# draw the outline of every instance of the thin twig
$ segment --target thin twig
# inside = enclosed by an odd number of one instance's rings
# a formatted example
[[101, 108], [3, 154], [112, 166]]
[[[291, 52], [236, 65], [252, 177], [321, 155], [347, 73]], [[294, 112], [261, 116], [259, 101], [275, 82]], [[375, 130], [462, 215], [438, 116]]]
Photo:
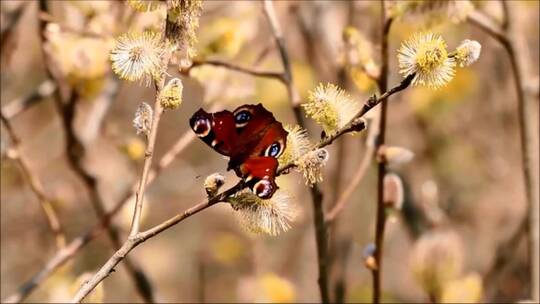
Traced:
[[[175, 216], [157, 225], [130, 238], [124, 244], [100, 269], [89, 281], [84, 284], [71, 301], [74, 302], [79, 302], [98, 285], [101, 281], [107, 277], [118, 263], [125, 258], [130, 251], [141, 243], [155, 236], [191, 216], [213, 205], [227, 200], [228, 198], [246, 187], [245, 183], [241, 181], [235, 185], [211, 198], [202, 202]], [[349, 132], [356, 131], [362, 131], [365, 127], [364, 123], [359, 119], [377, 105], [385, 100], [390, 96], [404, 89], [410, 85], [415, 75], [413, 74], [408, 76], [397, 86], [386, 92], [378, 98], [374, 97], [370, 98], [359, 112], [340, 130], [326, 137], [315, 146], [313, 150], [325, 147], [333, 142], [341, 136]], [[296, 167], [295, 161], [293, 161], [278, 169], [277, 175], [286, 174], [292, 168]]]
[[25, 111], [34, 105], [55, 93], [57, 89], [57, 86], [55, 82], [49, 79], [47, 79], [40, 84], [29, 94], [25, 96], [16, 98], [9, 102], [4, 106], [2, 108], [3, 115], [8, 119], [12, 119]]
[[[76, 238], [67, 245], [66, 249], [58, 252], [54, 257], [50, 259], [46, 266], [28, 281], [21, 286], [15, 294], [14, 294], [1, 301], [12, 303], [19, 302], [23, 300], [45, 279], [49, 276], [67, 261], [74, 257], [76, 253], [92, 240], [99, 236], [103, 229], [109, 225], [111, 219], [117, 215], [120, 210], [129, 202], [133, 200], [137, 188], [135, 184], [114, 206], [97, 224], [86, 233]], [[160, 160], [156, 168], [150, 172], [148, 179], [148, 184], [154, 181], [164, 169], [168, 167], [172, 162], [189, 144], [195, 137], [193, 132], [189, 131], [182, 135], [178, 140], [163, 156]]]
[[365, 151], [364, 150], [364, 155], [359, 165], [355, 170], [355, 174], [346, 187], [341, 193], [338, 197], [332, 209], [327, 212], [325, 218], [325, 222], [327, 225], [331, 224], [335, 221], [338, 216], [346, 206], [349, 201], [350, 196], [352, 195], [354, 191], [363, 179], [371, 163], [373, 156], [375, 150], [373, 145], [369, 145]]
[[[331, 294], [333, 295], [332, 302], [341, 303], [345, 302], [347, 290], [347, 266], [351, 245], [352, 239], [348, 230], [343, 229], [342, 222], [336, 221], [333, 226], [329, 226], [328, 216], [328, 212], [325, 212], [325, 225], [329, 232], [329, 273]], [[334, 170], [331, 201], [332, 203], [330, 209], [340, 208], [349, 199], [342, 200], [341, 198], [346, 192], [349, 196], [359, 183], [354, 177], [351, 181], [350, 179], [343, 192], [342, 182], [346, 166], [345, 156], [346, 144], [346, 140], [344, 139], [337, 143], [337, 162]], [[347, 91], [349, 84], [347, 64], [345, 62], [336, 66], [337, 71], [336, 76], [338, 85]], [[347, 3], [347, 20], [345, 27], [353, 26], [354, 22], [355, 8], [355, 2], [351, 1]], [[354, 170], [356, 178], [361, 167]], [[374, 128], [370, 128], [369, 134], [371, 134]], [[363, 159], [364, 160], [368, 154], [364, 154]], [[305, 22], [300, 23], [305, 25]]]
[[13, 144], [8, 155], [17, 162], [30, 188], [38, 200], [47, 220], [49, 227], [53, 233], [55, 238], [56, 244], [59, 250], [65, 247], [66, 243], [66, 238], [62, 228], [57, 214], [52, 204], [53, 199], [52, 199], [46, 194], [42, 183], [36, 173], [32, 170], [24, 156], [22, 155], [20, 147], [21, 143], [20, 139], [16, 134], [9, 121], [1, 111], [0, 114], [0, 118]]
[[100, 269], [92, 278], [81, 287], [71, 301], [73, 303], [77, 303], [81, 301], [104, 279], [113, 271], [114, 267], [124, 259], [131, 250], [143, 242], [152, 237], [173, 226], [187, 218], [213, 205], [226, 199], [231, 194], [237, 191], [237, 188], [241, 188], [240, 183], [234, 187], [209, 200], [206, 200], [194, 206], [183, 213], [176, 216], [148, 230], [142, 232], [128, 239], [124, 244]]
[[[300, 100], [299, 95], [295, 88], [293, 80], [289, 56], [285, 45], [285, 41], [271, 1], [265, 0], [264, 2], [263, 9], [275, 40], [276, 45], [279, 51], [283, 67], [283, 80], [287, 88], [288, 96], [297, 122], [301, 127], [305, 129], [305, 124], [300, 111]], [[328, 263], [327, 256], [327, 236], [324, 221], [323, 194], [316, 183], [310, 188], [313, 204], [314, 218], [319, 272], [319, 276], [318, 280], [322, 302], [329, 303], [327, 264]]]
[[278, 80], [284, 82], [282, 75], [282, 73], [262, 70], [257, 70], [257, 69], [239, 66], [232, 63], [216, 60], [195, 60], [190, 67], [189, 67], [181, 72], [190, 74], [189, 73], [191, 70], [193, 68], [204, 65], [209, 65], [221, 67], [231, 70], [258, 77], [273, 78]]
[[5, 25], [0, 34], [1, 40], [0, 44], [4, 45], [3, 44], [4, 39], [9, 35], [8, 33], [12, 31], [18, 24], [19, 20], [20, 21], [26, 7], [28, 3], [27, 2], [23, 2], [16, 8], [11, 12], [7, 13], [5, 17], [7, 21]]
[[[65, 135], [65, 149], [69, 166], [72, 170], [81, 180], [89, 196], [93, 208], [98, 218], [102, 218], [106, 216], [105, 204], [99, 192], [97, 179], [87, 170], [83, 164], [86, 150], [84, 145], [77, 135], [74, 126], [76, 111], [76, 107], [79, 97], [75, 90], [72, 89], [45, 49], [45, 30], [47, 23], [46, 19], [40, 18], [39, 23], [39, 27], [40, 31], [39, 36], [41, 40], [43, 57], [48, 77], [55, 80], [59, 89], [55, 91], [54, 98], [55, 104], [57, 108]], [[148, 278], [136, 263], [129, 258], [125, 264], [129, 274], [142, 298], [147, 302], [154, 302], [153, 297], [153, 291]], [[108, 235], [115, 249], [118, 249], [121, 245], [119, 228], [111, 224], [106, 227]], [[46, 0], [39, 0], [39, 15], [48, 14], [49, 10], [48, 4]]]
[[17, 27], [25, 11], [26, 7], [28, 7], [28, 2], [24, 2], [12, 11], [8, 12], [5, 12], [2, 16], [6, 21], [1, 31], [0, 36], [0, 48], [1, 60], [2, 64], [10, 62], [7, 60], [10, 59], [13, 52], [16, 47], [17, 31]]
[[[531, 96], [525, 93], [525, 86], [524, 81], [527, 76], [524, 70], [528, 56], [518, 53], [524, 51], [518, 40], [521, 33], [517, 32], [510, 13], [505, 17], [508, 31], [492, 22], [481, 13], [475, 11], [468, 19], [470, 23], [478, 27], [498, 41], [504, 48], [509, 58], [517, 97], [519, 127], [521, 150], [522, 171], [527, 202], [527, 208], [529, 217], [525, 216], [518, 227], [524, 227], [528, 221], [529, 237], [531, 292], [531, 299], [539, 302], [540, 296], [540, 269], [539, 235], [540, 231], [538, 180], [537, 176], [538, 170], [534, 163], [535, 155], [538, 155], [538, 150], [535, 151], [535, 142], [539, 135], [534, 133], [536, 128], [533, 123], [533, 110]], [[528, 229], [517, 229], [509, 240], [498, 247], [502, 250], [497, 250], [494, 267], [486, 277], [495, 278], [499, 276], [492, 272], [496, 272], [511, 259], [518, 247], [517, 244], [522, 235]], [[506, 12], [511, 13], [513, 10], [507, 9]]]
[[[374, 256], [375, 260], [375, 267], [372, 267], [373, 286], [372, 299], [375, 304], [380, 303], [382, 267], [383, 265], [382, 261], [384, 240], [384, 233], [386, 220], [384, 202], [383, 203], [384, 179], [387, 170], [385, 161], [381, 160], [378, 164], [377, 202], [376, 215], [375, 248]], [[378, 86], [381, 91], [386, 91], [388, 74], [388, 35], [393, 19], [386, 16], [386, 9], [384, 0], [381, 3], [381, 72], [378, 81]], [[378, 131], [379, 131], [378, 138], [376, 142], [375, 153], [385, 143], [387, 111], [388, 103], [383, 103], [381, 110]]]
[[136, 200], [133, 218], [129, 236], [130, 238], [138, 234], [140, 227], [140, 219], [142, 212], [143, 199], [152, 162], [159, 121], [163, 112], [163, 109], [158, 99], [159, 93], [163, 87], [163, 81], [161, 84], [157, 86], [154, 108], [154, 113], [152, 123], [152, 127], [148, 139], [147, 147], [145, 153], [145, 158], [143, 170], [136, 195]]

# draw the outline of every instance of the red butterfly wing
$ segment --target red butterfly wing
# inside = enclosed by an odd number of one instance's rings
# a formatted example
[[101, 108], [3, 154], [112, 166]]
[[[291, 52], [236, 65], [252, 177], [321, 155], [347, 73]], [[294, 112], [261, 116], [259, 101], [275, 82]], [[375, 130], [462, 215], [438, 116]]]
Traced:
[[228, 156], [232, 156], [237, 146], [238, 139], [238, 135], [235, 129], [234, 117], [231, 111], [224, 111], [213, 113], [206, 113], [203, 109], [199, 109], [190, 119], [190, 125], [194, 132], [207, 144], [219, 153]]
[[260, 104], [255, 105], [245, 105], [238, 108], [233, 112], [225, 111], [214, 113], [208, 113], [201, 109], [194, 114], [190, 120], [191, 128], [202, 140], [218, 152], [230, 157], [227, 170], [234, 169], [237, 175], [245, 180], [247, 184], [255, 194], [264, 199], [269, 199], [278, 188], [275, 182], [275, 177], [278, 164], [277, 158], [282, 154], [285, 149], [287, 133], [280, 122], [276, 121], [273, 115]]
[[229, 162], [229, 169], [237, 167], [251, 157], [260, 156], [268, 156], [278, 158], [285, 149], [287, 132], [283, 128], [282, 124], [275, 120], [274, 116], [260, 104], [256, 105], [245, 105], [237, 108], [234, 112], [236, 124], [239, 135], [237, 152], [231, 158]]
[[262, 156], [264, 157], [253, 157], [248, 159], [237, 168], [237, 175], [242, 176], [245, 181], [254, 194], [263, 199], [271, 198], [274, 193], [278, 188], [275, 182], [275, 176], [278, 165], [277, 159], [272, 157]]
[[232, 112], [235, 118], [236, 126], [238, 133], [244, 135], [255, 135], [260, 133], [270, 124], [275, 121], [273, 114], [267, 110], [260, 103], [256, 105], [244, 105], [239, 107]]

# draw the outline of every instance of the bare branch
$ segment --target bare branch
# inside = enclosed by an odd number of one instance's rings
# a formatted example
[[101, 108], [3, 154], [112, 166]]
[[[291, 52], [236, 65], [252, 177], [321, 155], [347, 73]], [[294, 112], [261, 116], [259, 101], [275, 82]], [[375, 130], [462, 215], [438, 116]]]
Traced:
[[[105, 205], [98, 189], [98, 182], [91, 172], [88, 171], [83, 164], [85, 155], [86, 149], [82, 141], [77, 136], [74, 126], [76, 111], [76, 107], [79, 97], [75, 90], [72, 89], [47, 52], [45, 48], [46, 37], [44, 32], [46, 27], [47, 19], [40, 18], [39, 26], [42, 51], [48, 77], [56, 81], [59, 90], [55, 91], [54, 98], [55, 104], [57, 108], [65, 135], [65, 149], [69, 166], [73, 171], [81, 180], [89, 196], [93, 208], [98, 218], [104, 218], [106, 215]], [[150, 282], [147, 277], [137, 265], [131, 259], [126, 262], [126, 267], [138, 291], [146, 302], [153, 302], [153, 293]], [[121, 244], [119, 231], [117, 227], [111, 224], [106, 227], [109, 236], [116, 250]], [[39, 12], [41, 15], [48, 14], [49, 10], [48, 4], [46, 0], [39, 0]]]
[[[287, 52], [283, 35], [275, 13], [272, 1], [264, 0], [263, 10], [269, 24], [277, 46], [279, 51], [284, 71], [282, 75], [283, 81], [287, 88], [288, 96], [297, 122], [302, 128], [306, 127], [300, 111], [300, 100], [299, 95], [294, 86], [289, 56]], [[323, 303], [329, 303], [327, 264], [327, 236], [324, 221], [323, 194], [316, 183], [310, 189], [313, 203], [314, 217], [314, 222], [316, 234], [317, 251], [319, 271], [319, 277], [318, 281], [322, 300]]]
[[[505, 9], [507, 31], [492, 22], [481, 13], [476, 11], [468, 17], [469, 22], [478, 27], [495, 39], [504, 47], [509, 58], [517, 97], [517, 107], [520, 137], [522, 166], [522, 170], [529, 217], [525, 216], [518, 227], [526, 226], [528, 220], [531, 279], [531, 299], [537, 302], [540, 298], [540, 244], [540, 221], [539, 216], [540, 212], [538, 174], [538, 166], [535, 162], [535, 158], [538, 154], [538, 149], [536, 143], [538, 136], [536, 132], [537, 128], [533, 122], [533, 101], [530, 95], [526, 94], [524, 81], [528, 76], [525, 70], [529, 59], [526, 53], [527, 47], [523, 40], [522, 34], [516, 29], [512, 19], [513, 9]], [[526, 230], [519, 228], [508, 241], [502, 244], [499, 248], [509, 248], [502, 250], [498, 250], [494, 266], [505, 265], [519, 246], [515, 246]], [[496, 267], [487, 275], [491, 278], [496, 277], [492, 272], [501, 269]]]
[[54, 235], [58, 249], [62, 249], [66, 244], [66, 238], [55, 210], [52, 204], [53, 199], [52, 199], [45, 193], [44, 188], [37, 174], [32, 170], [27, 161], [20, 151], [20, 147], [21, 141], [14, 131], [9, 121], [1, 111], [0, 113], [0, 117], [10, 138], [11, 138], [13, 145], [10, 149], [11, 150], [7, 155], [17, 162], [28, 184], [38, 200], [47, 220], [49, 227]]
[[[58, 251], [56, 255], [50, 259], [44, 268], [19, 288], [18, 292], [3, 300], [3, 302], [8, 302], [12, 303], [22, 301], [44, 280], [53, 273], [66, 262], [73, 258], [80, 249], [100, 235], [104, 228], [110, 224], [110, 220], [117, 215], [120, 210], [129, 202], [133, 200], [137, 188], [135, 184], [114, 206], [95, 226], [86, 233], [78, 237], [69, 243], [65, 250]], [[169, 166], [176, 157], [179, 154], [192, 142], [195, 137], [193, 132], [189, 131], [179, 138], [177, 142], [170, 148], [160, 160], [156, 168], [150, 172], [148, 179], [148, 185], [152, 182], [159, 176], [161, 172]]]
[[148, 142], [145, 154], [145, 158], [143, 170], [136, 195], [136, 203], [132, 223], [131, 229], [129, 234], [130, 238], [138, 234], [140, 225], [140, 219], [142, 212], [142, 207], [144, 194], [146, 187], [151, 166], [153, 157], [156, 138], [157, 134], [158, 126], [161, 116], [163, 112], [163, 109], [158, 99], [159, 92], [163, 87], [163, 81], [156, 92], [156, 95], [154, 107], [154, 113], [152, 123], [152, 127], [150, 133], [148, 137]]
[[12, 119], [28, 109], [29, 108], [34, 105], [55, 93], [57, 89], [56, 83], [48, 78], [40, 84], [29, 94], [25, 96], [14, 99], [5, 105], [2, 109], [3, 115], [8, 119]]
[[[377, 203], [376, 214], [375, 243], [375, 250], [374, 255], [376, 266], [371, 269], [373, 280], [373, 290], [372, 295], [373, 303], [377, 304], [380, 303], [382, 267], [383, 263], [382, 259], [383, 253], [385, 224], [386, 222], [385, 208], [383, 199], [384, 185], [384, 177], [387, 171], [386, 162], [383, 160], [378, 163]], [[384, 0], [380, 2], [381, 4], [381, 70], [378, 82], [379, 90], [386, 91], [387, 87], [388, 71], [388, 36], [393, 19], [386, 16], [386, 5]], [[388, 103], [383, 103], [381, 110], [378, 131], [379, 130], [374, 153], [376, 153], [381, 146], [385, 144], [386, 126]]]
[[255, 69], [246, 67], [239, 66], [234, 64], [222, 61], [216, 60], [200, 60], [198, 61], [194, 61], [191, 66], [182, 72], [190, 74], [189, 73], [193, 68], [204, 65], [209, 65], [221, 67], [231, 70], [247, 74], [258, 77], [273, 78], [283, 82], [282, 73], [260, 70]]
[[337, 200], [332, 209], [327, 212], [325, 218], [325, 223], [328, 225], [333, 223], [341, 212], [345, 208], [350, 197], [354, 191], [363, 179], [372, 161], [375, 149], [373, 145], [369, 145], [365, 152], [363, 157], [358, 167], [354, 170], [355, 174], [350, 181], [345, 189], [341, 193]]

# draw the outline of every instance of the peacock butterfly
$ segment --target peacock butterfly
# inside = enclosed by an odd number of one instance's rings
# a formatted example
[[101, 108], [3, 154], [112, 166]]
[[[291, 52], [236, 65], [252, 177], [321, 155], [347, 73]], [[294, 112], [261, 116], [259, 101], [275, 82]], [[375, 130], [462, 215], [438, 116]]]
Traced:
[[270, 199], [278, 187], [275, 182], [276, 171], [278, 166], [278, 158], [284, 151], [286, 147], [286, 140], [288, 133], [274, 117], [272, 113], [267, 110], [260, 103], [256, 105], [244, 105], [239, 107], [232, 112], [226, 110], [214, 113], [207, 113], [201, 107], [190, 119], [190, 125], [195, 134], [216, 151], [221, 154], [229, 157], [227, 170], [234, 170], [237, 175], [243, 179], [251, 190], [260, 198]]

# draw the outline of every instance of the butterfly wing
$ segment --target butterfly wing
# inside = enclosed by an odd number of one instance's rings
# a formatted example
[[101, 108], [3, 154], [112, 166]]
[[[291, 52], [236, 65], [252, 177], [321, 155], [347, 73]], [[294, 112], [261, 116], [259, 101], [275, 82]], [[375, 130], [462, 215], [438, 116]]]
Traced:
[[265, 109], [261, 103], [255, 105], [244, 105], [237, 108], [232, 112], [235, 118], [235, 124], [237, 131], [237, 133], [245, 135], [251, 135], [258, 134], [274, 121], [275, 121], [273, 114], [269, 111]]
[[243, 178], [254, 194], [263, 199], [270, 199], [278, 187], [275, 182], [275, 176], [278, 165], [278, 162], [276, 158], [265, 156], [260, 157], [253, 157], [248, 159], [235, 170], [237, 174]]
[[206, 113], [203, 109], [199, 109], [190, 119], [190, 126], [197, 136], [217, 152], [226, 156], [231, 156], [234, 154], [238, 141], [238, 135], [235, 129], [235, 125], [233, 113], [229, 111], [224, 111], [213, 113]]
[[236, 129], [239, 136], [238, 141], [238, 148], [234, 156], [231, 157], [229, 164], [228, 169], [234, 169], [251, 157], [262, 156], [268, 156], [278, 158], [285, 149], [287, 133], [280, 122], [276, 121], [272, 113], [265, 109], [260, 103], [256, 105], [245, 105], [238, 108], [232, 113], [235, 117]]
[[225, 111], [213, 113], [208, 113], [201, 109], [190, 118], [190, 125], [194, 132], [207, 144], [220, 153], [230, 157], [227, 170], [234, 169], [235, 173], [245, 181], [250, 189], [258, 196], [264, 199], [271, 198], [273, 194], [278, 188], [275, 182], [275, 178], [278, 165], [277, 158], [285, 151], [287, 133], [280, 122], [276, 121], [273, 115], [260, 104], [255, 105], [245, 105], [238, 108], [233, 112]]

